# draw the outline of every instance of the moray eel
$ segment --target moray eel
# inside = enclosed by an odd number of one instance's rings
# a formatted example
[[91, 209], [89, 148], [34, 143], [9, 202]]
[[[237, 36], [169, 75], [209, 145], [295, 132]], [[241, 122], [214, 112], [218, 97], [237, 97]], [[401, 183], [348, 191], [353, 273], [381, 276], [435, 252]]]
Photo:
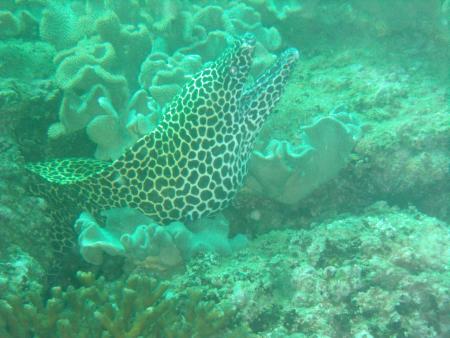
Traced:
[[84, 210], [98, 216], [102, 210], [124, 207], [134, 208], [157, 221], [164, 224], [174, 220], [194, 220], [225, 208], [241, 186], [247, 173], [247, 164], [252, 151], [254, 142], [265, 120], [279, 99], [293, 66], [300, 55], [296, 49], [288, 49], [280, 55], [274, 64], [253, 82], [252, 86], [246, 86], [255, 48], [255, 39], [253, 35], [247, 34], [238, 40], [216, 61], [206, 66], [186, 84], [180, 93], [174, 98], [161, 122], [156, 129], [141, 138], [116, 161], [109, 163], [88, 159], [64, 159], [26, 165], [36, 179], [32, 189], [37, 194], [46, 198], [56, 219], [55, 226], [50, 232], [57, 250], [73, 247], [75, 238], [71, 226], [80, 212]]

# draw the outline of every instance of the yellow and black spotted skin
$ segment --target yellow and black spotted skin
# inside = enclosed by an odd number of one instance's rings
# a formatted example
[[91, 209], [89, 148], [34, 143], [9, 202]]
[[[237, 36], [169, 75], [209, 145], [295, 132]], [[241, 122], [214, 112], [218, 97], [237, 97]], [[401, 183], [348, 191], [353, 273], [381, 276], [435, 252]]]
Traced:
[[[298, 52], [293, 49], [286, 50], [268, 70], [264, 73], [249, 88], [245, 87], [253, 56], [255, 41], [253, 35], [247, 34], [242, 38], [236, 40], [231, 48], [217, 61], [207, 66], [187, 83], [181, 92], [173, 101], [159, 126], [149, 134], [139, 140], [117, 160], [111, 163], [85, 159], [67, 159], [28, 165], [28, 169], [40, 176], [34, 190], [48, 199], [55, 207], [55, 216], [69, 218], [72, 223], [79, 212], [85, 210], [97, 215], [103, 210], [120, 207], [135, 208], [162, 224], [175, 220], [194, 220], [222, 209], [228, 205], [242, 184], [247, 171], [247, 163], [252, 150], [254, 141], [266, 118], [278, 100], [294, 63], [298, 58]], [[71, 231], [68, 226], [64, 229], [52, 229], [53, 238], [63, 246], [70, 246]]]

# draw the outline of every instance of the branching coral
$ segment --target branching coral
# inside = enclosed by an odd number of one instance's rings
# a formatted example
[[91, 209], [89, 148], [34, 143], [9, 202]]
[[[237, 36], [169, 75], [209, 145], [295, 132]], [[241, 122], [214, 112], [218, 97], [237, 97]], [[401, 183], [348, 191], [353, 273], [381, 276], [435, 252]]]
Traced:
[[136, 276], [130, 277], [125, 281], [113, 284], [109, 290], [104, 289], [105, 279], [95, 279], [91, 273], [79, 273], [78, 277], [83, 286], [78, 289], [71, 287], [64, 292], [59, 286], [52, 289], [51, 298], [45, 302], [37, 291], [31, 291], [24, 302], [18, 295], [10, 295], [0, 301], [0, 309], [2, 321], [0, 325], [1, 337], [27, 337], [35, 335], [46, 337], [85, 337], [100, 336], [107, 334], [112, 337], [137, 337], [145, 332], [157, 332], [162, 329], [156, 324], [163, 319], [162, 315], [168, 310], [171, 300], [164, 300], [163, 295], [167, 288], [167, 284], [160, 284], [154, 279]]
[[124, 280], [109, 282], [102, 278], [96, 279], [92, 273], [78, 272], [78, 280], [82, 286], [78, 288], [69, 287], [66, 291], [59, 287], [52, 288], [50, 298], [46, 301], [36, 290], [32, 290], [23, 298], [17, 295], [0, 296], [0, 335], [5, 338], [23, 338], [35, 336], [52, 338], [99, 337], [131, 338], [144, 337], [190, 337], [197, 336], [201, 337], [232, 336], [232, 319], [235, 313], [231, 306], [205, 300], [203, 293], [194, 288], [186, 290], [184, 295], [174, 295], [168, 283], [159, 282], [153, 278], [135, 274]]

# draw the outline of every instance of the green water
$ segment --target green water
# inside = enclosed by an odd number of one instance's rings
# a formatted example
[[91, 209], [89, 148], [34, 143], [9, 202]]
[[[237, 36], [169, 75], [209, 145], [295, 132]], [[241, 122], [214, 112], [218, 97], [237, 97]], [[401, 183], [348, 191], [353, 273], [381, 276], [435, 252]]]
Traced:
[[1, 0], [0, 5], [0, 338], [19, 337], [277, 337], [450, 337], [450, 62], [450, 4], [448, 0], [246, 0], [242, 1], [184, 0]]

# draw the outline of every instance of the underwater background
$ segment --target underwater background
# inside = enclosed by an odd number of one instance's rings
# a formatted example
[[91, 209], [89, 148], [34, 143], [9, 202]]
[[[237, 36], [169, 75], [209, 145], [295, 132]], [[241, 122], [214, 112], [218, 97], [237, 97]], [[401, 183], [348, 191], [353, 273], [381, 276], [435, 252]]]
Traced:
[[[173, 0], [0, 0], [0, 337], [334, 337], [450, 337], [450, 27], [450, 0], [245, 0], [241, 1]], [[100, 220], [85, 211], [70, 225], [77, 245], [72, 264], [53, 276], [61, 258], [53, 246], [54, 210], [47, 199], [31, 194], [32, 175], [24, 165], [59, 158], [87, 158], [112, 162], [143, 136], [156, 129], [172, 99], [192, 76], [219, 57], [235, 38], [250, 32], [256, 37], [255, 55], [249, 78], [249, 85], [287, 48], [297, 48], [301, 53], [282, 95], [255, 142], [244, 184], [230, 205], [219, 213], [193, 221], [188, 219], [162, 225], [129, 209], [108, 210]]]

